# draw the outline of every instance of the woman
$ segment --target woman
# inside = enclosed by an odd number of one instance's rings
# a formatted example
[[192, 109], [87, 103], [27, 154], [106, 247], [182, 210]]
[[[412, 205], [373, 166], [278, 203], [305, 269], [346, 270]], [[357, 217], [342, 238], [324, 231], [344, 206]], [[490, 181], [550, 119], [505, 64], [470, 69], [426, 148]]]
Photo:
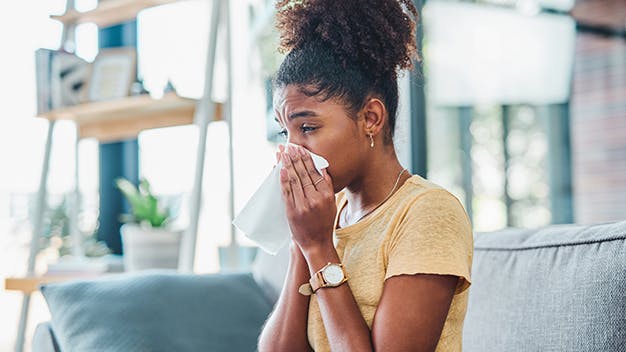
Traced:
[[[466, 312], [473, 246], [470, 222], [460, 202], [444, 189], [418, 176], [412, 176], [398, 161], [392, 141], [398, 102], [397, 70], [410, 68], [415, 54], [415, 20], [417, 12], [410, 0], [303, 0], [278, 2], [277, 26], [281, 34], [281, 48], [288, 53], [275, 78], [274, 105], [276, 116], [290, 145], [277, 153], [284, 166], [281, 170], [281, 185], [292, 236], [289, 268], [282, 293], [260, 336], [259, 351], [460, 351], [463, 321]], [[331, 165], [319, 174], [306, 150], [325, 157]]]

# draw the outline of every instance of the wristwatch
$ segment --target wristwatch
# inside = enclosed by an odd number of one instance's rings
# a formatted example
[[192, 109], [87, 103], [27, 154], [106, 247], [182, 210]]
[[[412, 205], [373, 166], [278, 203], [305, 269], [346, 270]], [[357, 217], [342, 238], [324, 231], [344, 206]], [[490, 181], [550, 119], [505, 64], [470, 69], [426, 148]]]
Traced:
[[300, 293], [307, 296], [315, 293], [318, 289], [328, 287], [336, 287], [346, 282], [348, 278], [345, 272], [343, 264], [333, 263], [330, 262], [314, 274], [311, 278], [308, 283], [303, 284], [299, 288]]

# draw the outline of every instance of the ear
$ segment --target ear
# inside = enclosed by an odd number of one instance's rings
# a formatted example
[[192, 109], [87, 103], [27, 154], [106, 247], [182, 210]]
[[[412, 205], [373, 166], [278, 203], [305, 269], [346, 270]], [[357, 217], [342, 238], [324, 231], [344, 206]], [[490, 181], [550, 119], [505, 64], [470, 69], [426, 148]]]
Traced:
[[387, 118], [387, 112], [386, 108], [384, 104], [380, 99], [371, 97], [368, 98], [361, 111], [362, 115], [364, 118], [364, 124], [363, 126], [365, 135], [366, 134], [378, 135], [383, 129]]

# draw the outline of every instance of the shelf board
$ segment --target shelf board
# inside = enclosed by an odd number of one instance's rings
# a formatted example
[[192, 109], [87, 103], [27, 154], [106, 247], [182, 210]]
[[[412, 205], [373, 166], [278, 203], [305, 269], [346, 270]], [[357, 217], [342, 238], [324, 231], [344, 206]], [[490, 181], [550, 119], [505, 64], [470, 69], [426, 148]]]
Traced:
[[93, 279], [107, 275], [114, 275], [109, 273], [105, 274], [93, 273], [74, 273], [76, 274], [58, 275], [53, 276], [51, 275], [47, 275], [27, 277], [13, 277], [5, 278], [5, 290], [12, 291], [19, 291], [28, 294], [39, 291], [39, 287], [44, 284], [58, 282], [62, 282], [76, 280]]
[[[132, 138], [136, 137], [143, 130], [192, 124], [197, 100], [179, 97], [174, 93], [168, 93], [160, 99], [153, 99], [148, 95], [133, 96], [114, 100], [85, 103], [50, 111], [39, 116], [51, 120], [73, 120], [77, 125], [80, 138], [95, 138], [102, 142], [109, 142]], [[216, 103], [212, 121], [222, 120], [222, 104]]]
[[100, 27], [104, 27], [114, 25], [135, 18], [138, 13], [142, 10], [148, 8], [175, 2], [180, 0], [108, 0], [101, 1], [95, 9], [84, 12], [80, 12], [75, 10], [71, 10], [62, 15], [51, 16], [52, 19], [58, 20], [65, 24], [77, 24], [90, 22], [94, 23]]

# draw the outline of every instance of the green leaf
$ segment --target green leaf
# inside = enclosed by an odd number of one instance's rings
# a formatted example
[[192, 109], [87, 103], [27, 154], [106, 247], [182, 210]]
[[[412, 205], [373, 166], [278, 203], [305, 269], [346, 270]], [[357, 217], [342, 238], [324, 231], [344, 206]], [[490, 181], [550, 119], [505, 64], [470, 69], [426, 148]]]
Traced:
[[142, 178], [140, 181], [139, 188], [140, 193], [145, 196], [151, 195], [151, 188], [149, 183], [146, 178]]
[[132, 218], [134, 222], [141, 223], [147, 223], [154, 227], [161, 227], [165, 225], [170, 216], [169, 209], [160, 209], [158, 200], [151, 192], [151, 188], [149, 182], [145, 179], [141, 179], [139, 187], [137, 187], [129, 181], [123, 178], [118, 178], [115, 182], [117, 187], [128, 201], [132, 210]]

